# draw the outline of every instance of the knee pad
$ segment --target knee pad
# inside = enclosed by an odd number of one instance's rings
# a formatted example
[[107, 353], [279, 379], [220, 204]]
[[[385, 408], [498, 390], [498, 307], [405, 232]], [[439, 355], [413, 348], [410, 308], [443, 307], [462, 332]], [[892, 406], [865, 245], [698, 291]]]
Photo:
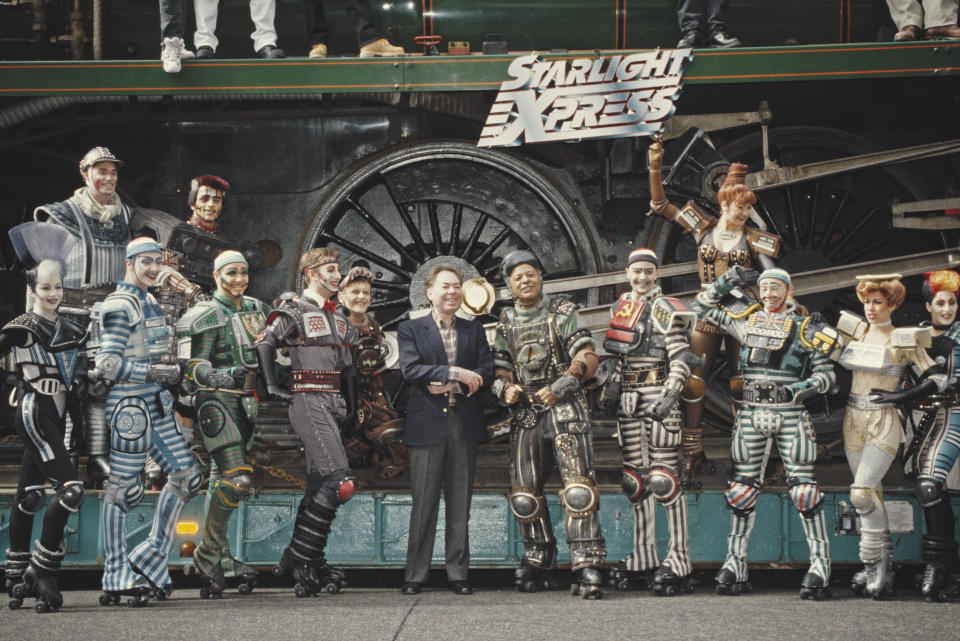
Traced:
[[738, 514], [747, 514], [755, 509], [759, 493], [759, 482], [753, 477], [738, 476], [728, 482], [728, 487], [725, 493], [725, 498], [729, 506]]
[[84, 500], [85, 492], [81, 481], [76, 480], [68, 482], [57, 488], [56, 495], [59, 502], [65, 509], [72, 513], [76, 513]]
[[188, 501], [192, 496], [196, 495], [199, 491], [203, 481], [203, 477], [201, 469], [195, 465], [190, 466], [179, 470], [172, 471], [168, 475], [167, 487], [169, 487], [171, 492], [180, 498], [184, 501]]
[[17, 499], [17, 507], [23, 513], [29, 515], [34, 515], [42, 509], [46, 501], [45, 486], [43, 485], [27, 486]]
[[802, 516], [807, 517], [812, 516], [815, 509], [820, 506], [824, 498], [818, 483], [814, 479], [797, 477], [789, 477], [787, 481], [790, 497], [795, 506]]
[[[324, 476], [314, 475], [313, 485], [316, 489], [313, 493], [317, 502], [334, 509], [339, 505], [348, 501], [356, 492], [356, 478], [350, 469], [344, 469], [335, 471]], [[312, 489], [308, 477], [308, 491]]]
[[242, 500], [249, 494], [252, 486], [252, 478], [253, 468], [246, 466], [241, 466], [227, 471], [222, 478], [217, 481], [216, 486], [222, 498], [231, 506], [237, 507]]
[[103, 498], [104, 503], [111, 503], [117, 505], [123, 513], [128, 512], [142, 501], [144, 494], [144, 489], [139, 477], [131, 477], [133, 478], [108, 479]]
[[508, 501], [511, 511], [519, 522], [523, 524], [536, 522], [546, 514], [546, 501], [544, 496], [535, 494], [533, 488], [525, 486], [512, 486], [508, 497]]
[[702, 378], [692, 373], [686, 380], [682, 395], [682, 401], [689, 403], [695, 403], [703, 400], [706, 388], [706, 381]]
[[641, 472], [637, 467], [629, 463], [624, 463], [622, 470], [621, 482], [621, 486], [624, 493], [632, 503], [637, 503], [643, 500], [644, 494], [644, 485]]
[[729, 380], [729, 389], [733, 400], [736, 402], [742, 401], [744, 384], [744, 379], [742, 374], [736, 374], [738, 375], [731, 376]]
[[915, 493], [919, 503], [924, 508], [938, 504], [943, 499], [944, 491], [943, 484], [935, 478], [927, 476], [919, 476], [916, 481], [915, 486]]
[[664, 504], [669, 504], [676, 500], [680, 493], [681, 489], [679, 479], [677, 478], [676, 471], [669, 467], [656, 465], [651, 467], [648, 477], [648, 485], [651, 491], [658, 501]]
[[559, 493], [561, 501], [568, 515], [573, 518], [586, 518], [597, 511], [599, 506], [599, 492], [596, 483], [588, 477], [574, 477], [564, 481], [563, 487]]
[[851, 486], [850, 491], [850, 501], [860, 515], [863, 516], [870, 514], [882, 501], [882, 495], [875, 488], [860, 486]]

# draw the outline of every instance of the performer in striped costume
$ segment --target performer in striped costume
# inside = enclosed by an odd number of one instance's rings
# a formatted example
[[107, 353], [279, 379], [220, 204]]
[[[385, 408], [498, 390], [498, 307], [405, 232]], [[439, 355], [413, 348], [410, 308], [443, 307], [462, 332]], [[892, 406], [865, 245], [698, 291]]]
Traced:
[[942, 357], [950, 386], [942, 393], [920, 399], [917, 405], [922, 417], [907, 453], [918, 475], [915, 487], [917, 498], [924, 510], [926, 530], [922, 540], [922, 555], [925, 567], [921, 583], [921, 593], [926, 601], [933, 602], [958, 596], [947, 589], [948, 575], [957, 569], [957, 544], [955, 540], [955, 517], [946, 490], [946, 479], [960, 455], [960, 395], [957, 388], [957, 379], [960, 374], [960, 324], [957, 320], [958, 298], [960, 291], [960, 275], [956, 271], [942, 270], [926, 274], [922, 291], [932, 323], [932, 346], [928, 351], [933, 358]]
[[[896, 405], [945, 391], [949, 382], [942, 369], [923, 348], [931, 346], [931, 328], [893, 328], [890, 315], [903, 302], [906, 293], [899, 274], [858, 275], [857, 296], [863, 304], [865, 319], [845, 311], [841, 313], [837, 328], [844, 334], [845, 344], [838, 363], [854, 372], [843, 425], [844, 449], [854, 477], [849, 498], [861, 518], [860, 558], [865, 567], [853, 577], [852, 590], [879, 599], [892, 593], [894, 577], [893, 552], [887, 515], [882, 496], [882, 480], [896, 456], [904, 432]], [[909, 366], [920, 381], [909, 389], [897, 391]]]
[[[131, 604], [143, 603], [148, 592], [163, 600], [170, 592], [171, 581], [167, 567], [177, 519], [185, 502], [199, 490], [203, 476], [187, 449], [173, 412], [174, 397], [171, 391], [180, 382], [181, 370], [172, 349], [172, 328], [167, 325], [164, 313], [146, 289], [155, 283], [161, 268], [161, 247], [151, 239], [140, 236], [127, 245], [125, 278], [102, 304], [101, 347], [95, 358], [94, 376], [100, 385], [110, 389], [105, 402], [111, 429], [111, 467], [101, 508], [101, 531], [104, 542], [104, 568], [102, 606], [118, 602], [121, 594], [131, 595]], [[158, 499], [149, 537], [127, 555], [125, 532], [127, 513], [143, 499], [141, 475], [148, 452], [160, 463], [169, 478]]]
[[795, 313], [790, 275], [782, 269], [767, 269], [759, 276], [758, 283], [762, 305], [745, 286], [757, 279], [755, 271], [734, 266], [698, 295], [693, 307], [699, 316], [736, 338], [741, 343], [744, 383], [743, 404], [736, 416], [731, 448], [735, 475], [728, 483], [726, 499], [733, 512], [726, 559], [716, 576], [718, 594], [736, 594], [750, 590], [747, 566], [747, 546], [756, 516], [755, 509], [762, 479], [764, 452], [769, 439], [776, 441], [787, 476], [790, 497], [799, 512], [810, 552], [811, 566], [801, 582], [801, 597], [819, 599], [827, 597], [830, 574], [829, 541], [822, 507], [823, 495], [815, 478], [813, 466], [816, 456], [816, 437], [810, 416], [802, 402], [821, 394], [826, 394], [835, 384], [835, 375], [828, 356], [835, 351], [838, 334], [832, 327]]
[[[16, 498], [10, 509], [8, 534], [10, 545], [6, 552], [5, 579], [11, 609], [19, 608], [25, 597], [37, 597], [36, 610], [42, 612], [59, 609], [63, 602], [56, 576], [64, 554], [61, 544], [68, 515], [77, 512], [84, 498], [84, 488], [78, 478], [64, 442], [67, 415], [79, 416], [79, 392], [87, 376], [82, 346], [86, 332], [59, 315], [57, 309], [63, 297], [62, 281], [66, 274], [63, 258], [76, 241], [66, 230], [48, 223], [25, 223], [10, 230], [10, 236], [18, 256], [28, 269], [26, 279], [32, 294], [33, 308], [0, 329], [0, 356], [10, 350], [21, 381], [18, 389], [15, 428], [24, 446]], [[46, 501], [45, 484], [49, 479], [56, 496], [46, 509], [40, 537], [31, 556], [30, 541], [34, 518]]]
[[225, 589], [227, 575], [240, 579], [240, 593], [247, 594], [252, 590], [256, 570], [231, 556], [227, 534], [228, 523], [233, 512], [250, 492], [253, 469], [246, 461], [246, 450], [252, 440], [259, 405], [254, 393], [258, 363], [254, 347], [258, 333], [265, 327], [267, 311], [263, 303], [244, 294], [249, 283], [248, 263], [239, 251], [224, 251], [215, 258], [213, 275], [217, 287], [212, 300], [196, 304], [177, 323], [179, 355], [186, 367], [186, 378], [197, 387], [195, 407], [204, 444], [213, 461], [207, 495], [206, 520], [202, 542], [192, 556], [202, 579], [201, 598], [219, 597]]
[[[670, 595], [693, 591], [692, 572], [688, 542], [687, 499], [680, 482], [679, 461], [682, 419], [678, 403], [686, 379], [699, 359], [690, 350], [689, 337], [695, 327], [696, 315], [679, 300], [663, 296], [658, 284], [658, 258], [652, 250], [641, 248], [630, 253], [626, 272], [631, 288], [612, 307], [613, 316], [603, 345], [607, 352], [619, 356], [618, 368], [605, 387], [602, 402], [619, 406], [618, 424], [620, 444], [623, 452], [622, 486], [634, 507], [634, 550], [614, 570], [618, 588], [638, 573], [655, 568], [651, 588], [658, 595]], [[667, 557], [659, 563], [655, 535], [654, 499], [662, 504], [667, 514], [670, 539]]]

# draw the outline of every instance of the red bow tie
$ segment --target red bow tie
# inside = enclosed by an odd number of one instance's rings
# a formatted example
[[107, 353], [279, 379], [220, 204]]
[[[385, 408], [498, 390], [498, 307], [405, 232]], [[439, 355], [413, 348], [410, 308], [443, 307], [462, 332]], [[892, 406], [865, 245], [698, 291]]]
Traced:
[[336, 312], [336, 304], [331, 300], [329, 300], [325, 302], [323, 306], [324, 310], [332, 312]]

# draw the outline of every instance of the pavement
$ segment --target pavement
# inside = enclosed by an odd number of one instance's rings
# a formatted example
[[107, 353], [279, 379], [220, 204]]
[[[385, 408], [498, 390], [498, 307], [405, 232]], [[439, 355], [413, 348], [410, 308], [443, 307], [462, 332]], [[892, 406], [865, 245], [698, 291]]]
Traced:
[[[397, 587], [347, 587], [340, 594], [297, 599], [289, 586], [267, 585], [244, 597], [231, 589], [220, 600], [200, 600], [195, 583], [179, 588], [168, 601], [152, 601], [140, 608], [98, 605], [99, 591], [89, 588], [65, 592], [65, 605], [60, 613], [36, 614], [28, 600], [21, 611], [0, 610], [0, 638], [20, 641], [81, 639], [164, 640], [190, 639], [215, 640], [404, 641], [408, 640], [533, 641], [636, 641], [649, 639], [762, 641], [863, 640], [960, 640], [960, 603], [927, 604], [911, 589], [901, 590], [901, 595], [881, 602], [855, 597], [847, 589], [835, 588], [833, 600], [818, 602], [800, 600], [796, 587], [800, 574], [793, 572], [767, 574], [753, 594], [724, 598], [713, 593], [708, 574], [697, 575], [705, 583], [693, 594], [676, 597], [657, 597], [647, 591], [619, 592], [607, 589], [601, 601], [584, 601], [565, 590], [523, 595], [497, 585], [510, 584], [509, 572], [485, 574], [473, 596], [456, 596], [443, 587], [442, 576], [418, 596], [401, 596]], [[392, 574], [388, 582], [399, 584], [399, 573]]]

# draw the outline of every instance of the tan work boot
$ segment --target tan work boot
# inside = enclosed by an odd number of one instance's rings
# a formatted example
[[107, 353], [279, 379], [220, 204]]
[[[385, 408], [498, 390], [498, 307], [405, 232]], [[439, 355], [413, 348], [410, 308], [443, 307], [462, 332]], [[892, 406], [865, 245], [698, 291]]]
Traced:
[[919, 27], [914, 25], [907, 25], [897, 32], [894, 36], [894, 41], [900, 42], [909, 41], [917, 41], [921, 36], [921, 32]]
[[311, 58], [323, 58], [327, 57], [327, 46], [321, 42], [317, 44], [313, 45], [309, 52], [308, 57]]
[[360, 48], [359, 57], [387, 57], [404, 56], [406, 51], [401, 47], [392, 45], [388, 40], [382, 38], [365, 45]]

